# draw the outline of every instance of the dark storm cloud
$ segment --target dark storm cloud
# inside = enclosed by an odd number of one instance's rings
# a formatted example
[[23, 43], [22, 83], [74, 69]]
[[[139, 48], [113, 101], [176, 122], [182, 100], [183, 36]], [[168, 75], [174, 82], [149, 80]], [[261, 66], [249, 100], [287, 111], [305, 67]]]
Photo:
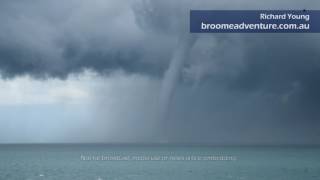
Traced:
[[63, 8], [60, 7], [58, 2], [53, 3], [49, 1], [32, 1], [32, 7], [28, 2], [8, 1], [2, 1], [0, 17], [1, 21], [0, 34], [0, 70], [3, 77], [13, 77], [19, 75], [29, 74], [34, 77], [58, 77], [62, 78], [66, 77], [71, 73], [75, 73], [80, 72], [85, 69], [90, 69], [102, 73], [108, 73], [115, 70], [123, 70], [129, 73], [138, 73], [158, 76], [163, 72], [170, 55], [173, 40], [168, 37], [163, 37], [151, 31], [147, 32], [136, 23], [135, 13], [132, 7], [138, 7], [142, 4], [134, 1], [119, 2], [113, 1], [95, 1], [91, 2], [83, 1], [68, 1], [63, 3]]
[[[320, 77], [320, 60], [319, 45], [320, 36], [316, 34], [249, 34], [245, 35], [238, 34], [210, 37], [213, 45], [200, 38], [193, 51], [203, 51], [198, 59], [194, 56], [186, 67], [185, 77], [193, 78], [199, 82], [194, 92], [186, 92], [187, 95], [178, 95], [171, 118], [180, 120], [176, 127], [182, 122], [186, 124], [185, 131], [191, 132], [195, 130], [204, 142], [210, 139], [219, 143], [256, 142], [285, 143], [319, 143], [320, 134], [318, 130], [320, 123], [320, 104], [319, 87]], [[189, 99], [192, 103], [189, 108], [185, 99]], [[202, 42], [209, 48], [204, 51]], [[185, 139], [193, 139], [193, 136], [183, 137]], [[214, 136], [205, 136], [211, 131]], [[197, 124], [191, 123], [198, 120]], [[199, 97], [193, 100], [193, 96]]]
[[[188, 33], [188, 15], [190, 9], [232, 9], [261, 8], [259, 4], [248, 0], [238, 3], [223, 3], [218, 1], [214, 2], [205, 0], [198, 3], [189, 0], [181, 1], [166, 1], [130, 0], [122, 2], [112, 1], [79, 1], [69, 0], [62, 3], [56, 2], [35, 0], [30, 3], [26, 1], [2, 1], [0, 16], [1, 21], [0, 32], [0, 70], [3, 77], [13, 77], [17, 75], [29, 74], [35, 77], [66, 77], [71, 73], [76, 73], [88, 68], [101, 73], [106, 73], [120, 69], [130, 73], [139, 73], [160, 76], [167, 67], [175, 46], [177, 38], [181, 33]], [[222, 59], [225, 58], [210, 54], [197, 57], [197, 59]], [[222, 47], [215, 45], [214, 49], [202, 48], [219, 54]], [[287, 2], [292, 2], [288, 8], [295, 8], [300, 7], [298, 2], [288, 0]], [[270, 1], [263, 7], [273, 7], [276, 2]], [[315, 3], [310, 2], [304, 4], [305, 8], [312, 7]], [[222, 41], [229, 41], [229, 37], [218, 37]], [[224, 49], [231, 48], [225, 45]], [[274, 42], [270, 41], [266, 43], [272, 44]], [[283, 7], [280, 3], [279, 8]], [[264, 35], [258, 37], [264, 38]]]
[[318, 83], [320, 79], [320, 60], [319, 45], [320, 35], [270, 35], [263, 38], [257, 37], [251, 41], [247, 40], [248, 47], [246, 47], [245, 66], [239, 74], [239, 76], [234, 79], [232, 88], [251, 91], [258, 90], [276, 94], [283, 94], [287, 96], [303, 95], [305, 100], [316, 102], [319, 97], [318, 93], [316, 93], [320, 88]]

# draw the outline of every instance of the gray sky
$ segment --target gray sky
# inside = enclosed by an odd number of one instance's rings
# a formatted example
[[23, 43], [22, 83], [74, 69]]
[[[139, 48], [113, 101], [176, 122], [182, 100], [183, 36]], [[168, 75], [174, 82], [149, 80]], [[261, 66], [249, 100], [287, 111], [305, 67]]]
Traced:
[[156, 142], [163, 132], [161, 127], [166, 123], [169, 141], [176, 142], [232, 144], [264, 143], [319, 144], [320, 134], [320, 84], [320, 34], [199, 34], [183, 66], [170, 103], [167, 122], [158, 119], [159, 102], [162, 82], [165, 72], [174, 56], [182, 34], [188, 34], [189, 9], [320, 9], [319, 0], [300, 1], [292, 0], [262, 2], [250, 0], [219, 1], [205, 0], [196, 1], [188, 0], [164, 1], [130, 0], [121, 1], [111, 0], [94, 0], [90, 1], [80, 0], [51, 1], [47, 0], [30, 0], [24, 1], [2, 0], [0, 4], [0, 109], [0, 143], [23, 142]]

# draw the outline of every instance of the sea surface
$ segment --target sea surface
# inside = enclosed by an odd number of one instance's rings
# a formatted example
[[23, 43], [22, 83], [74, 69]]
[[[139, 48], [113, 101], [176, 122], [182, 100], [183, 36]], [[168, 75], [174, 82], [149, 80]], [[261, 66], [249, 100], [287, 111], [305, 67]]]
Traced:
[[320, 147], [283, 146], [275, 147], [251, 147], [247, 146], [241, 147], [189, 146], [149, 145], [115, 145], [93, 144], [54, 144], [52, 145], [44, 144], [30, 145], [0, 145], [0, 180], [130, 180], [168, 180], [264, 180], [320, 180]]

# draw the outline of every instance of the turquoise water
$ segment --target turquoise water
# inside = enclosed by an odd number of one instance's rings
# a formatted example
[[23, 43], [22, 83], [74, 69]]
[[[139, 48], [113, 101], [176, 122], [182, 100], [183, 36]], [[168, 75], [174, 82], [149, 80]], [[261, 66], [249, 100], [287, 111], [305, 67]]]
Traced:
[[[0, 180], [37, 180], [44, 179], [71, 180], [123, 180], [127, 179], [142, 180], [144, 179], [149, 180], [155, 179], [160, 180], [169, 179], [176, 180], [180, 179], [211, 180], [312, 180], [320, 180], [320, 148], [316, 147], [200, 147], [194, 146], [190, 147], [182, 146], [127, 146], [123, 145], [119, 146], [105, 145], [0, 145]], [[213, 159], [187, 159], [187, 157], [213, 157], [233, 157], [233, 160]], [[151, 159], [151, 157], [166, 157], [163, 159]], [[105, 157], [104, 159], [99, 159], [95, 157]], [[106, 157], [114, 157], [107, 160]]]

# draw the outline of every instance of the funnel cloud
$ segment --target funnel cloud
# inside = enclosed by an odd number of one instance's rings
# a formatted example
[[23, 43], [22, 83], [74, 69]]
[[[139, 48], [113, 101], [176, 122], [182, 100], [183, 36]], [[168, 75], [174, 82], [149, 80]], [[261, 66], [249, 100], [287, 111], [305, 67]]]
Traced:
[[185, 35], [180, 37], [177, 48], [174, 53], [171, 61], [168, 68], [165, 73], [163, 79], [160, 95], [159, 102], [160, 102], [159, 113], [159, 120], [164, 126], [165, 127], [161, 128], [165, 135], [168, 135], [168, 124], [169, 116], [171, 105], [172, 98], [174, 94], [175, 89], [179, 81], [180, 75], [182, 71], [184, 65], [189, 56], [189, 54], [197, 38], [193, 35]]

